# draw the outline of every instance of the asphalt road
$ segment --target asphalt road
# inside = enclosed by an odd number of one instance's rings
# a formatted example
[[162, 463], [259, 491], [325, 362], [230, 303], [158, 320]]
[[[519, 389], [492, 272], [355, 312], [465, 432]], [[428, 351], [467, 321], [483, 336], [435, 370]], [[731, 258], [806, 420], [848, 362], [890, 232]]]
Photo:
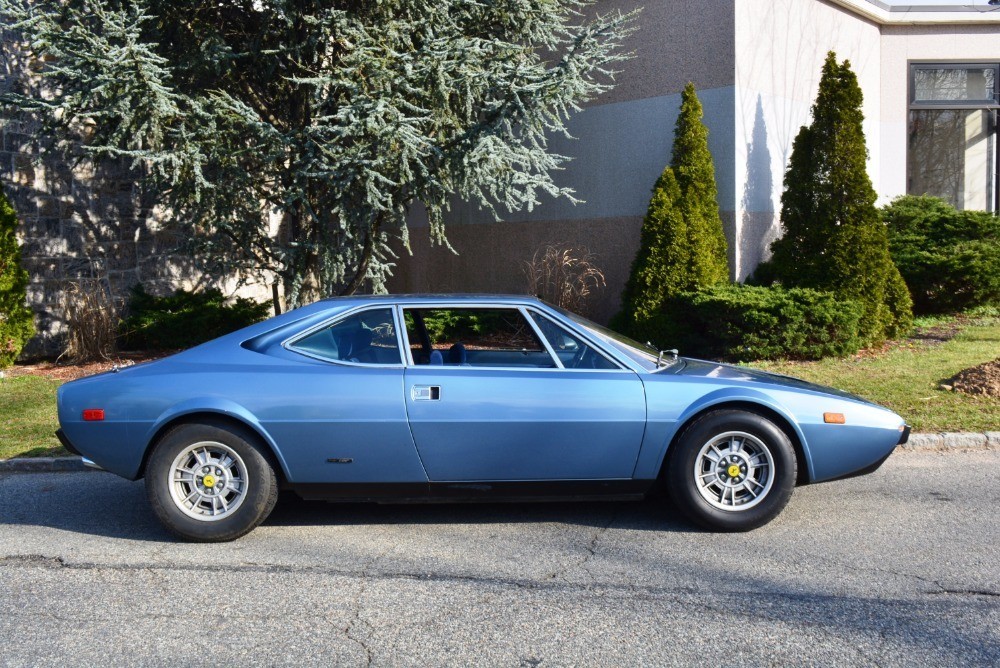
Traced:
[[338, 506], [300, 502], [282, 504], [267, 524], [236, 543], [208, 546], [172, 542], [150, 515], [142, 486], [103, 473], [11, 474], [0, 477], [0, 664], [7, 665], [435, 665], [557, 666], [562, 665], [998, 665], [1000, 655], [1000, 451], [958, 453], [899, 453], [872, 476], [798, 489], [785, 513], [770, 525], [749, 534], [723, 535], [691, 529], [664, 502], [439, 506]]

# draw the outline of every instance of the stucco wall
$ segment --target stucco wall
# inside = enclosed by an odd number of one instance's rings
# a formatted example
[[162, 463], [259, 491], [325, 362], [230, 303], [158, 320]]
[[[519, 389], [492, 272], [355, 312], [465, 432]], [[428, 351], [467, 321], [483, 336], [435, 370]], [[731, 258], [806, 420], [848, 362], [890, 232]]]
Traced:
[[[733, 239], [734, 172], [732, 144], [734, 63], [733, 0], [602, 0], [592, 11], [630, 10], [645, 6], [638, 20], [640, 28], [627, 42], [636, 57], [622, 65], [614, 89], [587, 104], [569, 123], [574, 139], [554, 138], [552, 148], [575, 159], [556, 180], [575, 189], [583, 204], [549, 200], [530, 213], [514, 213], [498, 224], [473, 207], [457, 206], [449, 221], [450, 239], [460, 256], [440, 248], [430, 248], [422, 229], [413, 230], [413, 256], [402, 255], [391, 288], [397, 291], [523, 291], [526, 285], [521, 265], [544, 243], [570, 241], [586, 245], [595, 253], [609, 285], [595, 297], [591, 312], [602, 320], [614, 313], [638, 243], [638, 232], [653, 183], [667, 162], [682, 87], [689, 79], [697, 84], [705, 107], [727, 228]], [[26, 265], [32, 277], [28, 298], [43, 336], [34, 339], [28, 354], [57, 352], [59, 334], [64, 328], [61, 302], [67, 281], [82, 279], [99, 282], [119, 303], [125, 300], [128, 287], [139, 280], [156, 292], [204, 282], [188, 259], [169, 255], [176, 241], [160, 229], [159, 217], [126, 165], [108, 163], [93, 171], [73, 170], [55, 156], [42, 157], [34, 126], [29, 121], [0, 123], [0, 176], [21, 216]], [[0, 51], [0, 86], [11, 79], [17, 66], [8, 50]], [[264, 300], [270, 292], [250, 285], [239, 292]]]
[[884, 157], [879, 180], [880, 203], [906, 193], [906, 175], [909, 62], [968, 62], [973, 61], [1000, 62], [1000, 22], [988, 25], [962, 26], [885, 26], [882, 31], [881, 52], [881, 95], [882, 99], [881, 118], [881, 152]]
[[680, 91], [688, 81], [693, 81], [699, 89], [717, 88], [733, 84], [733, 68], [736, 52], [733, 38], [734, 16], [733, 7], [744, 0], [599, 0], [593, 10], [604, 14], [616, 9], [625, 13], [641, 6], [638, 24], [640, 28], [629, 40], [626, 48], [634, 52], [634, 58], [622, 66], [617, 86], [596, 101], [600, 104], [660, 96]]
[[735, 63], [735, 181], [737, 244], [735, 261], [737, 277], [743, 280], [768, 253], [769, 244], [780, 232], [778, 217], [784, 172], [791, 154], [792, 144], [801, 126], [810, 122], [810, 108], [817, 94], [822, 65], [828, 51], [835, 51], [839, 60], [849, 59], [864, 93], [865, 130], [869, 152], [868, 170], [878, 190], [881, 165], [880, 127], [881, 55], [879, 26], [825, 0], [738, 0], [735, 12], [735, 49], [738, 56]]

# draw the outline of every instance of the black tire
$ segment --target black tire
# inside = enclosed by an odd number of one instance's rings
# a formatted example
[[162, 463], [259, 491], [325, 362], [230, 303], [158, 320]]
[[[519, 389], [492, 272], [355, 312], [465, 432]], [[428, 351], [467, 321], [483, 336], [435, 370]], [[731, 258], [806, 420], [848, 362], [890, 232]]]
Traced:
[[[257, 435], [247, 429], [221, 422], [202, 422], [179, 425], [168, 432], [155, 444], [146, 469], [145, 482], [148, 499], [155, 514], [167, 529], [182, 539], [193, 542], [222, 542], [234, 540], [250, 532], [269, 516], [277, 502], [279, 486], [274, 466], [270, 463], [270, 453], [260, 444]], [[236, 483], [242, 491], [240, 495], [230, 491], [230, 500], [236, 496], [242, 499], [233, 510], [223, 512], [219, 519], [196, 518], [200, 507], [185, 511], [174, 497], [177, 483], [172, 480], [172, 468], [175, 461], [193, 445], [200, 443], [214, 443], [238, 455], [241, 465], [233, 468], [241, 473]]]
[[[672, 449], [666, 474], [669, 493], [677, 507], [694, 522], [709, 529], [720, 531], [748, 531], [766, 524], [779, 514], [791, 497], [797, 478], [797, 460], [793, 446], [785, 432], [765, 417], [748, 411], [725, 409], [711, 412], [699, 418], [686, 428]], [[722, 443], [732, 443], [734, 438], [739, 451], [728, 451], [733, 458], [723, 457], [716, 466], [710, 459], [716, 451], [708, 445], [722, 438]], [[753, 463], [767, 461], [762, 449], [768, 452], [772, 463], [754, 468]], [[734, 478], [729, 478], [733, 466], [741, 470]], [[726, 507], [727, 488], [732, 495], [730, 506]], [[700, 478], [707, 483], [702, 489], [696, 480]], [[749, 477], [744, 462], [751, 462]], [[745, 453], [760, 453], [745, 459]], [[708, 450], [704, 458], [700, 455], [704, 447]], [[749, 436], [726, 436], [733, 433]], [[751, 489], [759, 493], [753, 497]]]

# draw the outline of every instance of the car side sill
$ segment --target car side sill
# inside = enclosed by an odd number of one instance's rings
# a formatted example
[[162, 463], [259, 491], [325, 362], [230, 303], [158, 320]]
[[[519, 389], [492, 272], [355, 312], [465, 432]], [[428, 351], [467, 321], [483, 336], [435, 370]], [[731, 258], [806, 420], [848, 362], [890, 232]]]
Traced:
[[652, 487], [654, 480], [610, 480], [510, 481], [482, 481], [415, 483], [308, 483], [292, 484], [287, 487], [304, 499], [345, 502], [415, 503], [555, 501], [574, 500], [633, 500], [642, 498]]

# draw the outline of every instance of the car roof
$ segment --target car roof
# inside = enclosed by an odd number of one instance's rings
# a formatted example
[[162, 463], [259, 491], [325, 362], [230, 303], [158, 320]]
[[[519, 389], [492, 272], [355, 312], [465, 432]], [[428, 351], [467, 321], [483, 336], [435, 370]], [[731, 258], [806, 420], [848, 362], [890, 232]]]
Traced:
[[483, 303], [495, 303], [526, 302], [541, 303], [539, 297], [523, 294], [449, 293], [401, 293], [397, 294], [373, 295], [356, 295], [324, 298], [321, 302], [333, 305], [358, 303], [385, 302], [393, 303], [407, 301], [426, 301], [430, 302], [453, 301], [459, 302], [464, 301]]

